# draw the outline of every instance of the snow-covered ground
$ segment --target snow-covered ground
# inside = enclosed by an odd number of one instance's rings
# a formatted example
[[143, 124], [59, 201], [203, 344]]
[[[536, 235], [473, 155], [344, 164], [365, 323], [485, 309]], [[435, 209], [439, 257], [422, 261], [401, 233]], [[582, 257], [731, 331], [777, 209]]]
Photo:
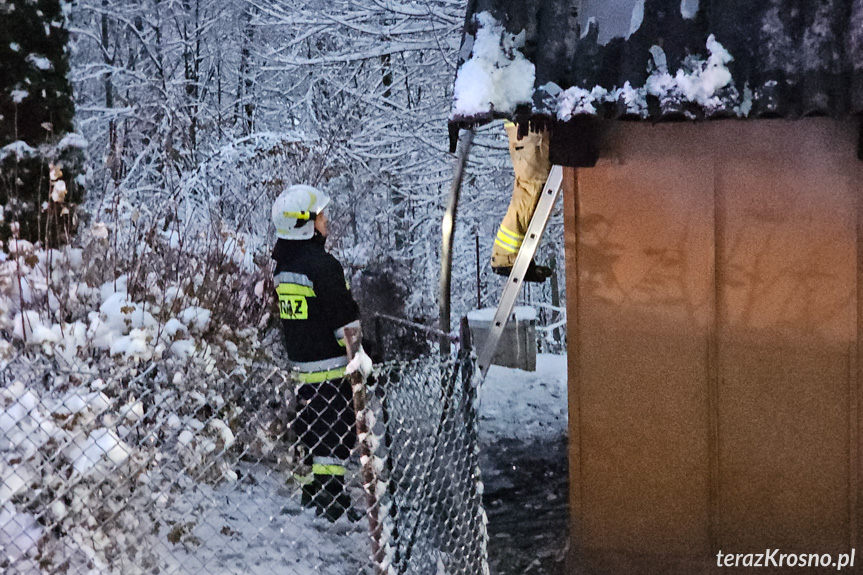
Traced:
[[333, 524], [315, 515], [314, 511], [301, 506], [296, 489], [286, 485], [285, 474], [265, 465], [252, 464], [240, 466], [241, 477], [237, 484], [224, 484], [215, 488], [205, 485], [198, 485], [181, 493], [171, 505], [171, 524], [163, 522], [164, 530], [151, 541], [158, 558], [161, 573], [170, 574], [206, 573], [210, 575], [311, 575], [317, 573], [337, 575], [355, 575], [363, 572], [364, 559], [369, 555], [367, 524], [362, 521], [353, 523], [344, 518]]
[[523, 440], [558, 437], [566, 433], [567, 421], [567, 359], [565, 355], [538, 354], [535, 373], [492, 365], [480, 393], [480, 440], [485, 445], [513, 439]]
[[566, 356], [541, 354], [537, 358], [537, 371], [531, 372], [492, 366], [482, 389], [480, 432], [482, 474], [485, 485], [484, 502], [489, 519], [489, 560], [493, 575], [563, 575], [568, 536], [567, 393]]

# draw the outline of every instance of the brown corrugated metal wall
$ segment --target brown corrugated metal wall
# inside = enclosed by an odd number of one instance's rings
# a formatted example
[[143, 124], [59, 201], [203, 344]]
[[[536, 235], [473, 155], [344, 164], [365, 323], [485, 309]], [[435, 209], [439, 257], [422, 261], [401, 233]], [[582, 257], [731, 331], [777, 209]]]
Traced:
[[616, 123], [609, 126], [597, 167], [568, 171], [565, 191], [570, 358], [570, 453], [574, 551], [597, 570], [656, 566], [659, 572], [706, 570], [719, 550], [741, 553], [779, 547], [785, 552], [840, 553], [857, 544], [859, 327], [858, 198], [862, 181], [857, 151], [858, 126], [826, 119], [656, 125]]

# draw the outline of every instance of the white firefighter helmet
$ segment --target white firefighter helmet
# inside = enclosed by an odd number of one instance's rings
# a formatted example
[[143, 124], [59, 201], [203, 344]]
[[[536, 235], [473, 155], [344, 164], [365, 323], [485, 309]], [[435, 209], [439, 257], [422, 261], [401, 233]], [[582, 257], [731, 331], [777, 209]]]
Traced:
[[281, 239], [294, 240], [300, 240], [312, 238], [314, 234], [314, 220], [330, 202], [330, 198], [313, 186], [299, 184], [290, 186], [283, 191], [274, 202], [272, 209], [272, 220], [276, 229], [276, 236]]

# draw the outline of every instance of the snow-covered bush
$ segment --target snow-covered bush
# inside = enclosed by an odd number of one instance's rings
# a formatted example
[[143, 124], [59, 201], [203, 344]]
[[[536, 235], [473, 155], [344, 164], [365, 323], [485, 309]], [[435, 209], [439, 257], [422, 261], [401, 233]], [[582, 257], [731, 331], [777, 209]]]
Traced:
[[[209, 237], [182, 238], [171, 233], [170, 224], [119, 199], [80, 235], [75, 244], [52, 250], [23, 240], [10, 240], [8, 255], [0, 263], [0, 550], [0, 571], [12, 573], [146, 573], [157, 565], [153, 550], [138, 537], [173, 529], [180, 519], [171, 513], [172, 498], [180, 485], [237, 481], [235, 465], [242, 456], [274, 456], [287, 426], [283, 421], [291, 387], [271, 353], [278, 347], [260, 337], [268, 322], [270, 274], [266, 261], [257, 263], [237, 235], [219, 232]], [[186, 541], [179, 533], [168, 541]]]

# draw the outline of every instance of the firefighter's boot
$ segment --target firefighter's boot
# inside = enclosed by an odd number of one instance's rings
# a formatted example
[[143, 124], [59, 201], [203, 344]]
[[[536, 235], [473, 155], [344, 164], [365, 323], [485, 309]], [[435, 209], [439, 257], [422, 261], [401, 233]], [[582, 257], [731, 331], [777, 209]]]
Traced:
[[344, 476], [334, 475], [316, 476], [315, 482], [320, 486], [314, 498], [314, 502], [317, 514], [322, 515], [331, 522], [337, 521], [351, 506], [351, 500], [349, 495], [346, 490]]
[[312, 468], [313, 472], [313, 478], [309, 490], [310, 501], [314, 506], [317, 514], [325, 516], [329, 520], [334, 522], [345, 513], [351, 504], [351, 499], [347, 492], [345, 479], [346, 469], [344, 461], [328, 457], [315, 457]]
[[[550, 267], [535, 264], [535, 262], [531, 261], [525, 274], [523, 281], [541, 283], [551, 276], [554, 270]], [[507, 277], [511, 274], [512, 266], [506, 267], [493, 267], [492, 270], [497, 274]]]
[[306, 473], [294, 472], [292, 478], [294, 484], [299, 486], [301, 490], [301, 504], [305, 507], [310, 508], [314, 506], [313, 499], [316, 488], [313, 484], [314, 482], [314, 476], [310, 473]]

